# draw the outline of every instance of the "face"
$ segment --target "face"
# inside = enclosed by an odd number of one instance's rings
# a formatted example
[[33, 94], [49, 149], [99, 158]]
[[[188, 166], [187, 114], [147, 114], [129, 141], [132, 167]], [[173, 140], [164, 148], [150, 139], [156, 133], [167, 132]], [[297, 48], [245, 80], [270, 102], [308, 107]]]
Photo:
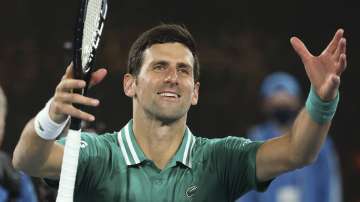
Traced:
[[286, 125], [291, 124], [297, 113], [300, 107], [300, 98], [296, 96], [294, 96], [284, 91], [280, 91], [265, 99], [264, 103], [265, 111], [268, 115], [268, 116], [279, 124], [282, 125]]
[[194, 60], [192, 53], [187, 47], [179, 43], [166, 43], [162, 44], [155, 44], [144, 51], [143, 60], [143, 64], [139, 73], [136, 77], [129, 74], [125, 75], [124, 80], [124, 90], [126, 95], [133, 97], [134, 107], [134, 113], [145, 113], [148, 117], [157, 119], [163, 121], [174, 121], [186, 116], [187, 113], [191, 105], [196, 105], [198, 100], [199, 86], [199, 82], [195, 83], [194, 80], [193, 70]]

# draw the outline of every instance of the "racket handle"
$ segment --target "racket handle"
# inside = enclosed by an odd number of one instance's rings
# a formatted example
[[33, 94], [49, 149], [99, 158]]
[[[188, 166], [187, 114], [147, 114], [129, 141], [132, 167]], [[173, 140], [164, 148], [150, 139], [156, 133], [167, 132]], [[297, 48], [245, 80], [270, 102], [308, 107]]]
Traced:
[[60, 177], [59, 188], [57, 197], [56, 202], [73, 202], [74, 191], [75, 185], [76, 177], [80, 147], [81, 139], [80, 134], [80, 130], [76, 131], [70, 129], [68, 135], [65, 145], [62, 165]]
[[[81, 124], [82, 120], [74, 117], [71, 117], [70, 129], [75, 130], [77, 130], [81, 129]], [[81, 94], [85, 95], [86, 91], [87, 90], [79, 89], [73, 89], [73, 93], [76, 93], [81, 95]], [[73, 104], [75, 108], [80, 109], [78, 110], [82, 110], [83, 109], [83, 105], [75, 104]], [[86, 87], [83, 89], [87, 89], [87, 85]]]
[[79, 130], [81, 127], [81, 122], [83, 121], [77, 118], [71, 117], [70, 129], [73, 130]]

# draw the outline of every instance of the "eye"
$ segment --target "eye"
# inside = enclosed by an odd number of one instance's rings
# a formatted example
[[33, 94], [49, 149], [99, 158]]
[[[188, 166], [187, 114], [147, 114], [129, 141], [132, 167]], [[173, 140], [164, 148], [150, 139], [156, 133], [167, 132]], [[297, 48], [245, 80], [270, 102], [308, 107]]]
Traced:
[[187, 74], [187, 75], [191, 73], [191, 67], [187, 65], [183, 64], [185, 65], [179, 65], [177, 69], [178, 71], [178, 72], [182, 73]]
[[178, 71], [182, 73], [189, 74], [190, 72], [188, 68], [178, 68]]
[[153, 69], [157, 71], [160, 71], [165, 69], [166, 67], [166, 65], [162, 63], [156, 63], [158, 64], [154, 64]]

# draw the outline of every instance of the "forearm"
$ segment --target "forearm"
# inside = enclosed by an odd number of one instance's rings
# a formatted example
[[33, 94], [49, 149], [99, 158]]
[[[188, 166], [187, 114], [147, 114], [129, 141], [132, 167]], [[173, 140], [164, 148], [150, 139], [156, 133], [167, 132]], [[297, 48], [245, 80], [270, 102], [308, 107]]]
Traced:
[[272, 179], [282, 173], [302, 167], [307, 165], [315, 160], [324, 141], [328, 132], [330, 126], [330, 122], [325, 124], [319, 124], [313, 121], [306, 109], [302, 109], [297, 117], [291, 129], [291, 130], [279, 137], [268, 140], [258, 150], [256, 158], [257, 166], [257, 177], [260, 181], [264, 181]]
[[325, 140], [329, 130], [331, 123], [331, 121], [321, 124], [318, 123], [313, 120], [307, 110], [304, 108], [299, 114], [294, 123], [289, 134], [289, 155], [291, 156], [291, 160], [295, 167], [301, 167], [313, 162], [316, 158], [321, 148], [321, 146]]
[[[268, 180], [282, 173], [305, 166], [313, 162], [317, 156], [329, 130], [332, 118], [335, 112], [337, 103], [339, 98], [338, 96], [334, 99], [328, 102], [323, 102], [317, 97], [310, 96], [308, 100], [306, 107], [299, 113], [295, 120], [293, 125], [290, 130], [278, 138], [274, 138], [268, 141], [261, 146], [257, 154], [257, 175], [259, 180]], [[313, 102], [315, 98], [318, 102]], [[268, 165], [272, 165], [269, 168]]]
[[16, 169], [21, 170], [27, 173], [32, 176], [36, 176], [40, 177], [45, 176], [57, 176], [60, 171], [57, 165], [61, 162], [62, 158], [62, 146], [58, 144], [53, 140], [47, 140], [43, 139], [36, 134], [34, 127], [34, 118], [27, 123], [22, 133], [19, 141], [15, 149], [13, 157], [13, 164]]
[[332, 99], [328, 101], [323, 101], [316, 93], [312, 86], [306, 104], [305, 109], [302, 110], [295, 121], [289, 135], [290, 135], [290, 149], [292, 157], [295, 161], [296, 165], [307, 165], [315, 160], [325, 139], [330, 127], [332, 119], [335, 113], [339, 99], [339, 95], [337, 91], [336, 95]]

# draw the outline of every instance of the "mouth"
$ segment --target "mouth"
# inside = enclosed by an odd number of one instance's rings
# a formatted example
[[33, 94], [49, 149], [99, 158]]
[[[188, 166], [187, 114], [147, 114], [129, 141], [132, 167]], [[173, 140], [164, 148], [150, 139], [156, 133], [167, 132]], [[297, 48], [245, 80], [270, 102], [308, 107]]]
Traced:
[[170, 98], [178, 98], [182, 97], [178, 94], [174, 92], [166, 91], [162, 91], [164, 92], [158, 92], [157, 94], [161, 96], [161, 97]]

